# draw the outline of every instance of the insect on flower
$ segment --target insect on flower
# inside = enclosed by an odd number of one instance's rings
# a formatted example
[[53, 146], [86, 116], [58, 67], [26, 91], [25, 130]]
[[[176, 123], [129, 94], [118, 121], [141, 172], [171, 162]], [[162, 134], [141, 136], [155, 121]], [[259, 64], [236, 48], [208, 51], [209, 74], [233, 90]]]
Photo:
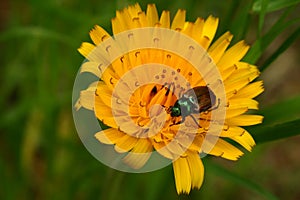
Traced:
[[[216, 17], [210, 16], [206, 19], [198, 17], [194, 22], [186, 21], [186, 11], [179, 8], [172, 21], [169, 11], [163, 11], [160, 17], [154, 4], [149, 4], [145, 13], [141, 8], [138, 3], [116, 12], [116, 17], [112, 19], [112, 36], [101, 27], [97, 25], [90, 31], [90, 36], [93, 43], [83, 42], [78, 50], [87, 60], [82, 66], [74, 88], [74, 117], [79, 134], [88, 149], [95, 157], [108, 166], [125, 172], [146, 172], [153, 171], [172, 163], [173, 167], [176, 190], [178, 194], [190, 193], [191, 189], [199, 189], [203, 183], [204, 175], [204, 166], [200, 155], [207, 154], [234, 161], [238, 159], [245, 153], [229, 141], [236, 142], [250, 152], [255, 143], [250, 133], [242, 127], [262, 123], [263, 117], [247, 111], [258, 110], [259, 102], [253, 99], [264, 91], [263, 82], [254, 80], [261, 75], [257, 67], [242, 60], [250, 47], [244, 40], [230, 46], [233, 36], [230, 32], [226, 32], [214, 41], [219, 21]], [[95, 76], [86, 89], [82, 90], [85, 77], [90, 78], [90, 73]], [[99, 120], [109, 128], [104, 130], [99, 127]], [[91, 112], [79, 111], [80, 107], [86, 109]], [[89, 126], [94, 122], [96, 126]]]
[[169, 107], [166, 111], [172, 116], [170, 117], [181, 117], [180, 121], [174, 123], [173, 125], [177, 125], [180, 124], [184, 122], [186, 117], [188, 116], [192, 117], [192, 118], [197, 125], [198, 125], [200, 129], [201, 127], [195, 118], [192, 114], [199, 114], [206, 111], [210, 111], [218, 108], [220, 103], [220, 99], [217, 99], [216, 96], [212, 90], [207, 86], [199, 86], [192, 88], [185, 92], [182, 96], [182, 97], [177, 100], [174, 105]]

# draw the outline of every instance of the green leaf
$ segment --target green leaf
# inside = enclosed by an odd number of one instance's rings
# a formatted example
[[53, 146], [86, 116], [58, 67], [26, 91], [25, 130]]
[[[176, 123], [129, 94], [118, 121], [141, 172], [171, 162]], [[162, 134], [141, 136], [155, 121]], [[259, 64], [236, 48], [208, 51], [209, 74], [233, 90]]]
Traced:
[[[269, 2], [266, 8], [266, 12], [271, 12], [285, 8], [291, 6], [295, 5], [299, 3], [300, 3], [300, 0], [273, 0]], [[264, 9], [263, 7], [264, 1], [260, 0], [258, 0], [253, 4], [252, 11], [255, 12], [260, 12]]]
[[261, 71], [265, 70], [271, 63], [275, 60], [286, 50], [292, 45], [295, 40], [299, 38], [300, 34], [300, 27], [294, 31], [282, 44], [272, 55], [268, 58], [260, 68]]
[[261, 4], [261, 10], [259, 16], [258, 31], [258, 36], [260, 36], [261, 35], [264, 23], [265, 16], [267, 9], [268, 3], [269, 5], [269, 0], [260, 0]]
[[264, 116], [263, 124], [251, 127], [247, 127], [247, 129], [252, 135], [257, 143], [262, 143], [275, 140], [282, 139], [300, 134], [300, 111], [299, 113], [300, 107], [300, 95], [290, 99], [286, 99], [264, 109], [259, 112]]
[[276, 103], [271, 106], [265, 108], [260, 111], [260, 114], [264, 115], [263, 125], [272, 125], [285, 122], [294, 120], [300, 118], [300, 111], [299, 113], [300, 107], [300, 95], [295, 97], [288, 99], [283, 100]]
[[281, 139], [287, 138], [293, 136], [299, 135], [300, 133], [300, 119], [274, 125], [258, 126], [260, 127], [256, 126], [255, 128], [249, 128], [250, 131], [253, 137], [257, 144], [262, 143], [268, 142]]
[[256, 63], [263, 53], [269, 46], [283, 31], [287, 29], [294, 24], [300, 21], [300, 18], [293, 19], [286, 22], [285, 20], [288, 15], [293, 9], [294, 8], [289, 8], [291, 9], [288, 9], [281, 15], [277, 21], [265, 35], [257, 39], [250, 49], [246, 56], [245, 55], [244, 61], [248, 62], [253, 64]]
[[212, 162], [205, 162], [206, 167], [216, 175], [218, 175], [223, 177], [226, 179], [236, 183], [236, 184], [241, 185], [250, 190], [256, 193], [269, 200], [277, 200], [278, 198], [274, 195], [261, 186], [253, 182], [246, 178], [244, 178], [235, 173], [232, 172], [219, 165], [215, 164]]

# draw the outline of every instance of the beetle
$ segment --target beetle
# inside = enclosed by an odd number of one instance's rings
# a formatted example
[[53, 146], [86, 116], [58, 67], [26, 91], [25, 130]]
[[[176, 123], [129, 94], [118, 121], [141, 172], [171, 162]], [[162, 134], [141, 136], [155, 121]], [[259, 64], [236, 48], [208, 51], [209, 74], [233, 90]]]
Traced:
[[203, 112], [212, 110], [217, 109], [220, 103], [220, 99], [217, 99], [215, 94], [214, 93], [209, 87], [205, 86], [199, 86], [192, 88], [185, 92], [182, 96], [182, 97], [177, 100], [174, 105], [168, 108], [167, 111], [171, 116], [172, 117], [181, 117], [181, 121], [178, 122], [173, 124], [174, 125], [180, 124], [184, 122], [187, 116], [191, 116], [195, 123], [200, 127], [199, 123], [197, 121], [192, 114], [198, 114]]

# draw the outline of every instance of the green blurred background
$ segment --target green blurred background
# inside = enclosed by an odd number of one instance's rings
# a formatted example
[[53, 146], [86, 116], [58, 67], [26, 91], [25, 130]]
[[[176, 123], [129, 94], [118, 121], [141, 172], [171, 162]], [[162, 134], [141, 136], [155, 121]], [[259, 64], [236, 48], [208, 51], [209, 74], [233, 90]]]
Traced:
[[[93, 0], [88, 1], [68, 0], [29, 0], [25, 1], [15, 0], [1, 0], [0, 25], [0, 38], [2, 67], [0, 69], [0, 199], [147, 199], [277, 199], [300, 199], [300, 141], [299, 132], [300, 105], [299, 28], [299, 1], [286, 1], [278, 0], [269, 2], [279, 2], [281, 6], [270, 7], [268, 1], [246, 1], [230, 0], [226, 1], [166, 0], [138, 1], [145, 11], [147, 3], [155, 3], [160, 13], [165, 9], [170, 11], [173, 17], [178, 8], [187, 9], [187, 20], [192, 21], [199, 17], [206, 17], [211, 14], [220, 18], [220, 25], [217, 33], [219, 37], [224, 31], [229, 30], [235, 35], [234, 42], [243, 38], [252, 45], [258, 40], [265, 41], [272, 36], [269, 42], [259, 45], [261, 52], [254, 49], [246, 59], [263, 67], [262, 79], [264, 80], [266, 91], [259, 97], [261, 113], [265, 115], [265, 129], [256, 126], [251, 130], [258, 142], [252, 153], [248, 153], [237, 162], [227, 161], [219, 158], [205, 157], [204, 162], [206, 171], [204, 183], [200, 191], [194, 189], [189, 196], [176, 194], [175, 185], [171, 165], [155, 172], [143, 174], [131, 174], [116, 171], [102, 164], [89, 154], [78, 137], [72, 120], [72, 86], [78, 70], [84, 58], [76, 51], [82, 41], [89, 41], [88, 32], [95, 24], [99, 24], [111, 33], [110, 19], [115, 16], [115, 10], [136, 2], [134, 1], [115, 1]], [[269, 32], [286, 12], [286, 18], [274, 32]], [[283, 126], [281, 122], [290, 122]]]

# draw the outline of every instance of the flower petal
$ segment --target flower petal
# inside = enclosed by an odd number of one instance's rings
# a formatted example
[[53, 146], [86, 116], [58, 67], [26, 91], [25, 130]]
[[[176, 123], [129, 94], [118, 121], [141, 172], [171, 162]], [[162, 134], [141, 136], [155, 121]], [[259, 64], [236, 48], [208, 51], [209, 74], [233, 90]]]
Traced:
[[81, 48], [78, 48], [79, 53], [85, 57], [86, 59], [88, 56], [95, 47], [94, 45], [87, 42], [83, 42], [80, 47]]
[[126, 134], [122, 132], [117, 129], [113, 128], [108, 128], [110, 129], [103, 130], [99, 132], [96, 133], [95, 136], [99, 141], [105, 144], [114, 144], [121, 138]]
[[253, 146], [255, 145], [255, 142], [251, 135], [245, 130], [245, 131], [242, 135], [238, 136], [234, 136], [229, 139], [231, 139], [235, 141], [241, 145], [246, 149], [249, 151], [251, 151]]
[[230, 108], [234, 109], [238, 108], [242, 108], [247, 107], [249, 109], [258, 109], [258, 103], [257, 101], [250, 98], [236, 98], [234, 95], [234, 98], [229, 99], [227, 103], [227, 106]]
[[243, 58], [247, 52], [249, 48], [249, 46], [243, 41], [241, 41], [239, 42], [233, 46], [228, 50], [225, 53], [217, 64], [219, 68], [225, 69], [232, 66]]
[[121, 137], [117, 140], [116, 141], [115, 150], [120, 153], [128, 152], [129, 151], [137, 144], [138, 138], [130, 136], [126, 134], [125, 135]]
[[248, 108], [246, 107], [243, 107], [239, 108], [230, 108], [226, 109], [226, 118], [230, 118], [241, 115], [242, 114], [248, 111]]
[[172, 22], [171, 29], [176, 30], [176, 29], [181, 30], [184, 28], [185, 21], [186, 11], [182, 9], [179, 9], [176, 14]]
[[147, 15], [148, 26], [154, 27], [157, 22], [158, 24], [158, 21], [159, 23], [157, 10], [155, 4], [148, 4], [147, 8], [146, 17]]
[[237, 92], [234, 96], [234, 98], [253, 98], [257, 96], [263, 92], [264, 90], [263, 86], [263, 82], [262, 81], [258, 81], [253, 83], [252, 83], [246, 86]]
[[241, 115], [239, 116], [238, 116], [231, 118], [225, 120], [228, 125], [237, 126], [246, 126], [255, 125], [261, 123], [262, 123], [263, 117], [264, 116], [256, 115]]
[[[209, 154], [211, 155], [218, 156], [231, 160], [236, 160], [241, 156], [243, 155], [243, 152], [239, 150], [239, 149], [222, 139], [218, 139], [214, 145], [210, 150], [203, 149], [204, 152]], [[213, 144], [208, 145], [209, 146]], [[208, 141], [207, 139], [206, 141]]]
[[127, 156], [123, 158], [124, 163], [126, 163], [126, 164], [134, 169], [139, 169], [144, 166], [146, 162], [147, 162], [151, 155], [152, 150], [153, 148], [151, 142], [147, 139], [141, 139], [140, 137], [135, 145], [132, 150]]
[[94, 43], [94, 44], [98, 45], [102, 42], [110, 37], [110, 35], [101, 27], [97, 25], [95, 25], [94, 29], [91, 30], [90, 33], [89, 32], [91, 38]]
[[164, 28], [170, 28], [170, 12], [168, 11], [163, 11], [160, 18], [160, 22], [161, 26], [159, 27]]
[[187, 160], [188, 162], [191, 175], [191, 184], [192, 188], [200, 189], [201, 186], [203, 182], [204, 176], [204, 167], [199, 155], [198, 152], [194, 152], [190, 151], [187, 154]]
[[218, 26], [219, 20], [219, 19], [212, 16], [209, 16], [205, 21], [202, 34], [202, 38], [206, 38], [204, 39], [208, 41], [206, 42], [201, 43], [206, 50], [212, 41], [214, 37]]
[[209, 55], [212, 57], [215, 63], [218, 63], [220, 59], [223, 55], [225, 52], [225, 51], [229, 45], [233, 37], [233, 35], [229, 32], [227, 32], [221, 36], [208, 50]]
[[192, 182], [190, 167], [188, 161], [189, 160], [185, 157], [179, 157], [178, 159], [173, 162], [173, 168], [175, 180], [176, 188], [178, 194], [184, 193], [188, 194], [190, 192], [192, 184], [191, 182]]

